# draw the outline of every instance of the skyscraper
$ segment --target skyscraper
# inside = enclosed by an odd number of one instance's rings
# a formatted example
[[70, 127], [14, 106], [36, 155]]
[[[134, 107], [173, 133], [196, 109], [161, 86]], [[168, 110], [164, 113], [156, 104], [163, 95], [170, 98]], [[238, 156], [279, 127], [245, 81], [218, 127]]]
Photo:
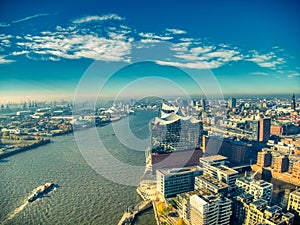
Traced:
[[231, 108], [235, 108], [236, 106], [236, 99], [232, 97], [230, 97], [228, 101], [228, 107]]
[[295, 94], [293, 93], [292, 100], [291, 107], [295, 112], [296, 107]]
[[252, 138], [254, 141], [258, 141], [259, 139], [259, 127], [260, 129], [259, 125], [260, 125], [259, 121], [255, 120], [253, 121], [252, 122]]
[[262, 142], [267, 142], [270, 136], [271, 119], [269, 118], [264, 118], [259, 120], [259, 141]]
[[206, 108], [206, 103], [205, 99], [200, 99], [200, 105], [204, 111]]

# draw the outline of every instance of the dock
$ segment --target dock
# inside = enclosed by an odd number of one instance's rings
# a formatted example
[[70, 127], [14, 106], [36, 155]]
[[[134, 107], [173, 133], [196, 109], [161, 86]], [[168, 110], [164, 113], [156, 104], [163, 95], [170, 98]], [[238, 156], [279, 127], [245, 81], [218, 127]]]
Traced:
[[136, 217], [137, 216], [144, 211], [149, 208], [152, 207], [151, 201], [149, 200], [145, 201], [143, 201], [137, 204], [133, 209], [134, 210], [126, 210], [128, 211], [124, 213], [121, 219], [118, 224], [119, 225], [132, 225]]

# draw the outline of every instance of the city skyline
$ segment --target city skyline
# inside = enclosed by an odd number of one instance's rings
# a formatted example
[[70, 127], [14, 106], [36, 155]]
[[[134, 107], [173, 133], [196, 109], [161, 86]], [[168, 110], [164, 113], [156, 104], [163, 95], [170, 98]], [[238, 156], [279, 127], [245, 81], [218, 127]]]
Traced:
[[[35, 97], [72, 99], [83, 76], [94, 61], [114, 63], [123, 63], [128, 69], [117, 72], [116, 76], [120, 78], [111, 83], [103, 97], [115, 96], [132, 81], [149, 76], [156, 76], [167, 81], [174, 81], [190, 95], [201, 95], [201, 88], [193, 86], [183, 74], [195, 73], [206, 86], [205, 76], [209, 73], [214, 77], [223, 95], [246, 95], [299, 94], [300, 75], [299, 60], [299, 17], [298, 13], [299, 5], [296, 1], [253, 1], [249, 4], [233, 1], [228, 2], [216, 1], [209, 3], [191, 1], [185, 4], [166, 1], [162, 3], [147, 1], [143, 7], [136, 1], [129, 1], [126, 6], [122, 2], [112, 3], [95, 3], [87, 0], [84, 5], [78, 2], [62, 5], [57, 1], [47, 1], [38, 5], [33, 2], [22, 3], [17, 1], [4, 2], [0, 16], [0, 98]], [[127, 94], [134, 97], [153, 93], [152, 89], [156, 85], [160, 95], [178, 95], [178, 90], [168, 83], [164, 84], [153, 81], [153, 85], [147, 85], [147, 82], [137, 82]], [[134, 71], [131, 62], [151, 61], [154, 63], [145, 63]], [[98, 83], [91, 81], [90, 85], [97, 87]], [[101, 69], [94, 73], [100, 77]], [[160, 7], [156, 11], [157, 3]], [[17, 2], [20, 7], [15, 7]]]

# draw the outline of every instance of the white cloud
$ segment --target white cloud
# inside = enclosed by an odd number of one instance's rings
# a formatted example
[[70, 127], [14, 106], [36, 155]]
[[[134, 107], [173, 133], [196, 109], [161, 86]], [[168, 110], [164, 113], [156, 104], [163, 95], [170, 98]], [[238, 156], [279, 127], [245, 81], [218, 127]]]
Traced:
[[217, 45], [208, 45], [195, 39], [187, 38], [181, 42], [173, 45], [171, 50], [175, 52], [174, 57], [178, 59], [166, 61], [161, 60], [159, 63], [162, 64], [178, 66], [187, 68], [202, 69], [214, 69], [222, 66], [228, 63], [235, 61], [239, 61], [243, 59], [243, 55], [237, 49], [231, 48], [227, 46], [221, 45], [223, 46]]
[[7, 48], [11, 46], [11, 41], [7, 39], [1, 40], [1, 43], [0, 44], [5, 47], [7, 47]]
[[5, 56], [0, 56], [0, 64], [7, 64], [13, 62], [14, 62], [14, 60], [6, 59], [5, 60]]
[[252, 74], [250, 75], [261, 76], [269, 76], [269, 74], [265, 72], [253, 72], [249, 74]]
[[19, 52], [16, 51], [12, 52], [12, 55], [16, 56], [20, 55], [27, 54], [30, 52], [26, 50], [24, 50]]
[[289, 78], [299, 77], [300, 75], [300, 73], [296, 71], [294, 71], [286, 76], [290, 77]]
[[139, 32], [139, 36], [143, 37], [141, 38], [151, 39], [155, 39], [163, 41], [167, 41], [173, 39], [173, 37], [166, 35], [168, 36], [155, 35], [157, 34], [151, 33], [145, 33], [141, 32], [140, 34]]
[[158, 43], [162, 41], [156, 39], [152, 39], [148, 38], [149, 39], [141, 39], [140, 42], [143, 43]]
[[155, 62], [161, 65], [166, 65], [178, 67], [184, 68], [195, 69], [212, 69], [220, 67], [222, 65], [221, 63], [216, 61], [206, 62], [199, 62], [201, 61], [195, 62], [191, 62], [185, 63], [179, 62], [161, 61], [159, 60]]
[[214, 46], [204, 46], [200, 47], [197, 47], [191, 48], [190, 52], [193, 54], [197, 55], [205, 53], [210, 52], [214, 49]]
[[285, 59], [277, 56], [275, 52], [270, 52], [265, 54], [261, 54], [254, 50], [252, 51], [250, 51], [250, 53], [245, 60], [250, 61], [255, 63], [261, 67], [273, 69], [273, 70], [277, 69], [278, 66], [281, 65], [285, 64]]
[[220, 61], [227, 62], [232, 61], [232, 60], [235, 55], [235, 57], [233, 61], [237, 61], [241, 59], [242, 59], [240, 52], [234, 50], [230, 50], [222, 49], [223, 50], [219, 50], [207, 53], [207, 54], [204, 55], [209, 58], [219, 58], [222, 60]]
[[106, 37], [100, 37], [95, 33], [91, 32], [88, 34], [78, 34], [75, 32], [66, 33], [64, 31], [60, 32], [42, 32], [42, 35], [33, 36], [29, 35], [25, 35], [24, 40], [15, 43], [25, 50], [13, 52], [13, 55], [18, 55], [25, 54], [28, 58], [36, 60], [40, 59], [43, 60], [49, 60], [56, 61], [62, 58], [72, 59], [87, 58], [96, 60], [119, 61], [128, 61], [128, 56], [130, 52], [133, 39], [126, 36], [127, 32], [119, 31], [113, 32], [109, 32]]
[[12, 39], [14, 37], [12, 35], [0, 34], [0, 40], [8, 39]]
[[182, 34], [186, 34], [187, 32], [183, 30], [179, 29], [175, 29], [167, 28], [166, 31], [173, 34], [178, 35]]
[[86, 23], [91, 22], [99, 21], [112, 20], [123, 20], [125, 19], [116, 14], [105, 14], [107, 15], [97, 16], [98, 15], [92, 16], [88, 16], [78, 19], [73, 20], [72, 22], [76, 24]]
[[10, 25], [10, 24], [2, 22], [0, 22], [0, 27], [9, 27]]

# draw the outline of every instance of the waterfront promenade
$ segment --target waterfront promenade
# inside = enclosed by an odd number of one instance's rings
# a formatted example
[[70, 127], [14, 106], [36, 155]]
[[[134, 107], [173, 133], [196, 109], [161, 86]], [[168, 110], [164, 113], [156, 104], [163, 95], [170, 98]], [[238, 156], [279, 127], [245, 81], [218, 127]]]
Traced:
[[124, 213], [121, 219], [118, 224], [119, 225], [131, 225], [135, 219], [137, 215], [141, 213], [147, 209], [151, 207], [152, 207], [151, 201], [150, 200], [146, 200], [139, 203], [135, 206], [133, 210], [126, 210], [128, 211]]

